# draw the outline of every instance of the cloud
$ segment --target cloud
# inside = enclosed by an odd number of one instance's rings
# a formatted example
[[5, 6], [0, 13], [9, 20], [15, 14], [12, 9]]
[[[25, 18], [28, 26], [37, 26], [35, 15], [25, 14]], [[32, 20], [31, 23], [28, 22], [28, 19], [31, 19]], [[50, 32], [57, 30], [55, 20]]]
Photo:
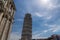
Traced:
[[12, 32], [10, 35], [10, 39], [8, 40], [18, 40], [22, 37], [21, 36], [19, 32]]
[[42, 31], [45, 33], [49, 31], [47, 30]]
[[58, 8], [60, 8], [60, 5], [56, 4], [58, 5], [51, 4], [50, 3], [48, 7], [47, 5], [47, 10], [54, 10]]
[[44, 36], [44, 34], [48, 35], [46, 34], [50, 32], [56, 34], [54, 33], [60, 31], [60, 25], [55, 25], [57, 24], [51, 25], [46, 24], [44, 25], [50, 28], [48, 29], [40, 31], [42, 32], [38, 31], [35, 31], [33, 34], [33, 38], [38, 38], [39, 39], [40, 38], [49, 38], [45, 36], [45, 37]]
[[23, 21], [23, 19], [16, 19], [13, 21]]
[[46, 39], [48, 37], [42, 37], [34, 36], [33, 39]]
[[43, 38], [44, 39], [48, 37], [42, 37], [41, 34], [34, 34], [36, 35], [32, 35], [32, 39], [42, 39]]
[[41, 13], [35, 13], [35, 15], [39, 17], [43, 17], [44, 15]]
[[48, 12], [44, 12], [40, 13], [36, 12], [35, 15], [35, 16], [40, 17], [44, 18], [42, 19], [47, 19], [48, 20], [52, 18], [52, 15], [48, 15], [50, 14]]
[[[57, 3], [58, 0], [55, 1], [52, 1], [52, 0], [37, 0], [38, 1], [34, 0], [34, 2], [33, 2], [36, 6], [39, 7], [39, 8], [42, 7], [42, 8], [46, 8], [47, 10], [54, 10], [55, 8], [59, 8], [60, 7], [60, 4], [59, 5]], [[35, 3], [34, 2], [35, 2]]]
[[60, 29], [60, 25], [56, 25], [56, 26], [51, 28], [52, 30], [52, 32], [58, 32]]
[[43, 37], [43, 33], [44, 34], [48, 32], [48, 30], [45, 30], [41, 32], [38, 31], [34, 32], [34, 34], [32, 36], [33, 39], [42, 39], [43, 38], [44, 39], [49, 37]]
[[44, 25], [50, 28], [51, 29], [47, 29], [48, 31], [57, 32], [60, 30], [60, 25], [55, 25], [57, 24], [51, 25], [46, 24]]

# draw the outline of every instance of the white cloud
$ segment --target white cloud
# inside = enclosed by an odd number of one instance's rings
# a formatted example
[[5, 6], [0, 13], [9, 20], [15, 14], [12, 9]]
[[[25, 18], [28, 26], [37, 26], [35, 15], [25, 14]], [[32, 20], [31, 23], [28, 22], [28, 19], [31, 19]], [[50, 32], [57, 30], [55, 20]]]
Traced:
[[42, 35], [48, 32], [48, 30], [44, 30], [41, 32], [38, 31], [34, 32], [34, 33], [32, 37], [34, 39], [44, 38], [42, 39], [46, 38], [48, 37], [42, 37]]
[[49, 31], [47, 30], [42, 31], [45, 33]]
[[[53, 10], [57, 8], [60, 8], [60, 4], [59, 5], [56, 3], [56, 1], [53, 2], [52, 0], [34, 0], [32, 4], [34, 4], [33, 6], [35, 7], [35, 6], [38, 7], [38, 9], [40, 8], [41, 9], [41, 8], [44, 8], [50, 11], [50, 10]], [[42, 7], [40, 8], [40, 7]], [[58, 1], [58, 0], [57, 0]], [[32, 5], [31, 6], [32, 6]]]
[[56, 25], [55, 27], [51, 28], [52, 30], [52, 32], [58, 32], [60, 29], [60, 25]]
[[13, 20], [16, 21], [23, 21], [23, 19], [15, 19], [17, 20]]
[[[55, 0], [54, 2], [51, 0], [41, 0], [43, 1], [40, 0], [40, 2], [38, 1], [40, 4], [40, 6], [42, 6], [49, 10], [54, 10], [52, 9], [59, 8], [60, 6], [60, 5], [57, 4]], [[57, 0], [57, 1], [58, 1], [59, 0]], [[45, 2], [45, 3], [44, 4], [44, 2]]]
[[51, 29], [46, 29], [49, 31], [56, 32], [60, 30], [60, 25], [55, 25], [57, 24], [52, 25], [46, 24], [44, 25], [50, 28]]
[[12, 32], [10, 35], [10, 39], [8, 40], [18, 40], [22, 37], [21, 36], [19, 32]]
[[42, 19], [47, 19], [48, 20], [52, 18], [52, 14], [51, 16], [48, 12], [44, 12], [40, 13], [37, 12], [36, 11], [35, 16], [40, 17], [44, 18]]
[[58, 8], [60, 8], [60, 5], [48, 4], [50, 5], [46, 8], [49, 10], [52, 10]]
[[[52, 10], [56, 8], [60, 7], [60, 5], [57, 5], [56, 1], [53, 2], [52, 0], [37, 0], [35, 4], [39, 7], [46, 8], [48, 10]], [[57, 0], [57, 1], [58, 1], [59, 0]], [[35, 1], [34, 0], [34, 2], [35, 2]]]
[[43, 34], [41, 33], [37, 33], [39, 34], [34, 34], [32, 35], [32, 39], [42, 39], [43, 37], [43, 39], [48, 37], [44, 37], [40, 36]]
[[43, 37], [33, 36], [33, 39], [46, 39], [48, 37]]
[[44, 26], [51, 27], [55, 27], [56, 25], [57, 24], [50, 25], [46, 23], [45, 22]]
[[37, 39], [42, 38], [48, 38], [46, 37], [42, 37], [44, 34], [48, 34], [46, 33], [48, 32], [54, 33], [60, 31], [60, 25], [55, 25], [57, 24], [51, 25], [46, 24], [44, 25], [49, 27], [50, 28], [42, 31], [43, 32], [38, 31], [34, 32], [33, 37], [34, 38], [39, 38]]
[[36, 11], [35, 15], [39, 17], [43, 17], [44, 15], [41, 13], [37, 13]]
[[56, 29], [51, 32], [56, 32], [58, 30]]

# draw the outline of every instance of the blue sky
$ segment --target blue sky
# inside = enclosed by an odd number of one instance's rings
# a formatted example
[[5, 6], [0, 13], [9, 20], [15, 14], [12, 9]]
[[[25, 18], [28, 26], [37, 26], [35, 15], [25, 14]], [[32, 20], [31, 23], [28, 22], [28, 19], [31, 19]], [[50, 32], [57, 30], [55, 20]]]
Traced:
[[22, 29], [23, 25], [24, 17], [26, 13], [31, 13], [32, 17], [32, 22], [33, 20], [32, 25], [32, 38], [38, 39], [39, 38], [45, 38], [49, 37], [53, 34], [60, 34], [60, 0], [14, 0], [15, 6], [16, 6], [16, 10], [14, 18], [15, 18], [14, 21], [12, 30], [10, 38], [10, 40], [19, 40], [21, 37]]

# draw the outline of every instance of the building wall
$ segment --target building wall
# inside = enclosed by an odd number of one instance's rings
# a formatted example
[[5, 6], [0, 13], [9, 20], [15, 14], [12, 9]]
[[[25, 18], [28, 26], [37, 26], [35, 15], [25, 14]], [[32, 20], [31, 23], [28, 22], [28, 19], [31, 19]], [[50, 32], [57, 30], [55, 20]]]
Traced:
[[12, 25], [14, 17], [15, 7], [13, 0], [0, 0], [0, 40], [8, 40], [9, 35], [11, 31], [12, 28], [11, 24]]

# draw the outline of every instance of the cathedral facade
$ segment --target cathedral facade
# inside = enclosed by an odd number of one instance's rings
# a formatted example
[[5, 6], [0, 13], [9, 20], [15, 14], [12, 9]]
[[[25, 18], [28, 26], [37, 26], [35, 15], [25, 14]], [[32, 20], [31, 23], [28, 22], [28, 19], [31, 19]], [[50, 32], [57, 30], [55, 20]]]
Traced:
[[13, 0], [0, 0], [0, 40], [8, 40], [9, 39], [9, 35], [11, 31], [12, 27], [11, 25], [12, 25], [14, 17], [15, 7]]

